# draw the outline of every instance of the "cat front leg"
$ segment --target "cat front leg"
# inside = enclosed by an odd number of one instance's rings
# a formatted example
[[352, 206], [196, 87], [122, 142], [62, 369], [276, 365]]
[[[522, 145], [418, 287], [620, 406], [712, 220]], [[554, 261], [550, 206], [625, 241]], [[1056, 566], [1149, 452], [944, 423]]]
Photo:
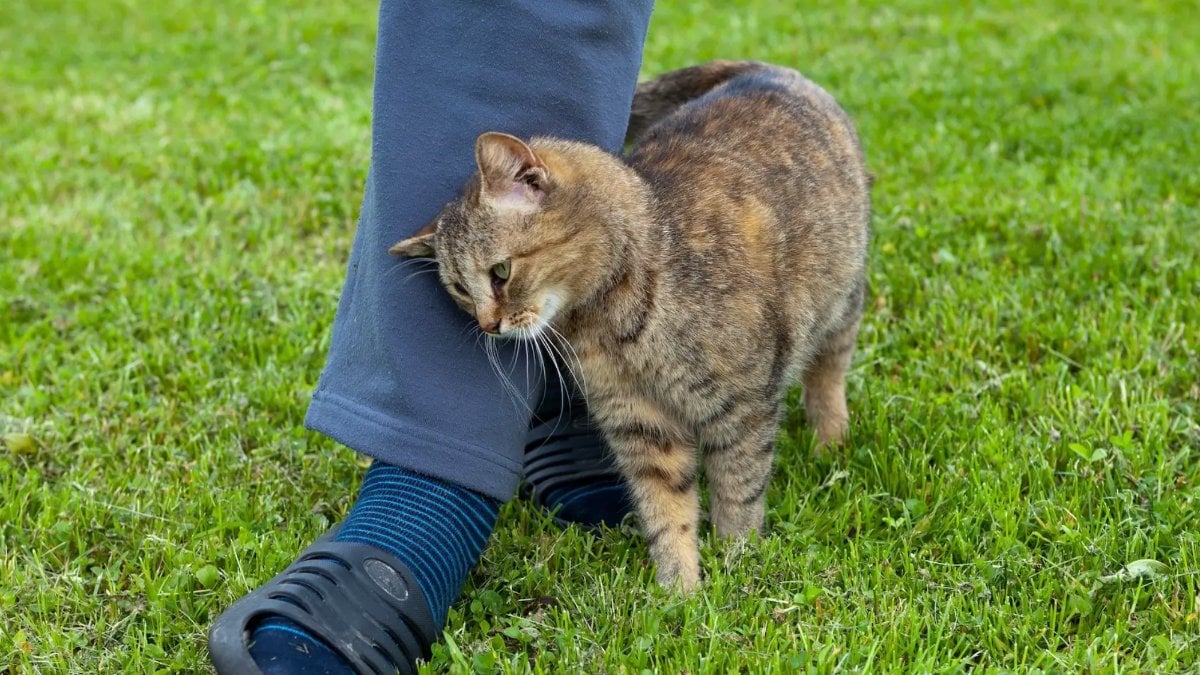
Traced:
[[679, 440], [680, 436], [648, 420], [627, 418], [601, 425], [630, 489], [652, 559], [656, 565], [656, 579], [663, 586], [676, 587], [686, 593], [695, 589], [700, 583], [700, 570], [698, 540], [699, 503], [697, 483], [697, 460], [695, 448]]
[[709, 491], [711, 520], [719, 537], [742, 539], [763, 526], [766, 493], [772, 477], [776, 435], [778, 430], [778, 414], [764, 412], [734, 418], [730, 420], [724, 433], [706, 438], [702, 445]]

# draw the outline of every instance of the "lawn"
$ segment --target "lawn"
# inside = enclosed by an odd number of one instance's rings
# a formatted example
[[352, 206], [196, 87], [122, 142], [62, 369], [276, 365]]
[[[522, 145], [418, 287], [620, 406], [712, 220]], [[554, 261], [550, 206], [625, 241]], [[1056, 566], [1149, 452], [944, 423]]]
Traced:
[[[678, 600], [654, 587], [643, 541], [630, 531], [562, 531], [525, 503], [508, 504], [485, 557], [451, 616], [429, 670], [467, 672], [959, 671], [972, 669], [1116, 672], [1196, 671], [1200, 665], [1200, 16], [1195, 3], [1005, 2], [986, 9], [931, 1], [664, 3], [652, 24], [643, 70], [646, 75], [716, 57], [751, 57], [795, 66], [831, 90], [858, 121], [876, 182], [870, 304], [850, 385], [853, 438], [843, 453], [817, 457], [797, 405], [783, 429], [766, 535], [749, 545], [703, 544], [708, 585], [692, 599]], [[354, 453], [300, 427], [306, 403], [322, 365], [367, 169], [375, 4], [349, 3], [14, 0], [0, 12], [0, 505], [0, 673], [205, 671], [205, 630], [222, 608], [275, 573], [348, 509], [365, 464]]]

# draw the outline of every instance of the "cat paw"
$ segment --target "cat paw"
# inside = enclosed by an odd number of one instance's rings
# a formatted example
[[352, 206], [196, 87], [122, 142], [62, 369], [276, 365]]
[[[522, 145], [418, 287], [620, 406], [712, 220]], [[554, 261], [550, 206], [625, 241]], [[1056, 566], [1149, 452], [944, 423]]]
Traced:
[[717, 500], [713, 505], [713, 513], [712, 522], [714, 530], [719, 538], [731, 541], [741, 541], [749, 538], [752, 533], [758, 533], [763, 526], [765, 510], [765, 498], [761, 497], [753, 502], [745, 504], [731, 503], [727, 500]]
[[817, 426], [816, 433], [819, 446], [834, 448], [843, 445], [849, 433], [849, 426], [847, 418], [836, 418], [834, 419], [824, 420]]
[[656, 574], [656, 580], [658, 584], [681, 595], [689, 595], [698, 589], [701, 584], [699, 564], [695, 564], [694, 568], [680, 569], [676, 567], [664, 567], [660, 565]]

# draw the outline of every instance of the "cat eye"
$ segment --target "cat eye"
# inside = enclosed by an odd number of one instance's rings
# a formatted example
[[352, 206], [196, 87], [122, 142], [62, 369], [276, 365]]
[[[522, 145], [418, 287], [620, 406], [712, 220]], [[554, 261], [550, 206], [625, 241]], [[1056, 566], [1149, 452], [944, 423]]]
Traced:
[[492, 280], [495, 285], [503, 285], [503, 283], [509, 279], [511, 268], [511, 259], [508, 259], [493, 266], [491, 269]]

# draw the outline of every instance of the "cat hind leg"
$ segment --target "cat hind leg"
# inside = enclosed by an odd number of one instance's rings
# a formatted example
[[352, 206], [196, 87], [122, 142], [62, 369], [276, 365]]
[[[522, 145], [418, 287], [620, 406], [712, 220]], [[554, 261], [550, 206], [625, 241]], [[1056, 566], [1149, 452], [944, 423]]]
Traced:
[[823, 445], [837, 445], [843, 442], [849, 430], [849, 414], [846, 401], [845, 379], [853, 355], [860, 322], [856, 316], [849, 324], [829, 336], [823, 348], [802, 375], [803, 397], [808, 422], [815, 431], [818, 441]]

